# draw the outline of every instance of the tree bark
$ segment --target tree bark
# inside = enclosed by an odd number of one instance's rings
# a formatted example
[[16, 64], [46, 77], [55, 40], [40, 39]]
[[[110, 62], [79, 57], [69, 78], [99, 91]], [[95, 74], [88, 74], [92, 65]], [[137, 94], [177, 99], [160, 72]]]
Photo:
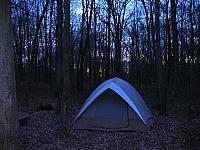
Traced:
[[[114, 37], [115, 49], [115, 75], [120, 76], [118, 77], [122, 76], [123, 72], [121, 55], [122, 39], [124, 28], [126, 26], [125, 21], [125, 15], [127, 6], [130, 1], [128, 0], [126, 0], [122, 2], [122, 6], [120, 7], [119, 5], [115, 5], [114, 1], [111, 1], [111, 11], [114, 24], [115, 33]], [[120, 13], [114, 10], [118, 10], [121, 9]]]
[[106, 64], [105, 73], [106, 79], [109, 79], [110, 75], [110, 57], [111, 43], [111, 0], [107, 0], [108, 10], [107, 9], [108, 13], [108, 20], [107, 24], [108, 32], [107, 30], [108, 34], [107, 32], [108, 35], [107, 40], [108, 38], [107, 47], [106, 60]]
[[57, 42], [57, 52], [56, 61], [57, 59], [56, 64], [56, 83], [57, 87], [56, 88], [56, 92], [59, 97], [58, 101], [57, 102], [57, 113], [60, 113], [62, 92], [63, 86], [63, 37], [62, 39], [63, 33], [63, 26], [62, 28], [63, 20], [63, 10], [62, 8], [63, 0], [57, 0], [57, 30], [56, 34]]
[[[30, 62], [30, 21], [29, 16], [30, 16], [28, 8], [28, 3], [27, 1], [25, 5], [26, 15], [26, 29], [27, 43], [27, 57], [28, 61], [27, 59], [27, 64], [31, 63]], [[26, 81], [28, 79], [27, 77]]]
[[153, 2], [154, 1], [150, 0], [150, 15], [151, 29], [151, 33], [152, 45], [152, 49], [150, 63], [150, 67], [151, 65], [150, 69], [152, 74], [152, 79], [154, 82], [155, 78], [155, 73], [156, 73], [154, 65], [155, 63], [155, 31], [154, 22], [153, 7]]
[[54, 3], [55, 0], [52, 0], [51, 5], [50, 15], [50, 19], [49, 34], [49, 45], [48, 50], [49, 48], [49, 61], [48, 59], [49, 63], [48, 61], [49, 65], [49, 81], [52, 82], [53, 74], [53, 49], [52, 34], [52, 25], [53, 17]]
[[190, 3], [189, 13], [190, 27], [190, 53], [192, 61], [192, 64], [194, 64], [194, 56], [195, 58], [194, 53], [194, 47], [195, 49], [194, 44], [194, 29], [193, 14], [194, 12], [193, 11], [194, 7], [193, 9], [193, 0], [191, 0]]
[[165, 84], [164, 73], [162, 63], [161, 51], [160, 42], [160, 19], [159, 21], [160, 13], [160, 0], [155, 0], [155, 19], [156, 35], [156, 65], [157, 69], [158, 87], [160, 103], [160, 114], [165, 115], [166, 115], [166, 89]]
[[[198, 63], [199, 67], [199, 86], [200, 84], [200, 12], [199, 10], [198, 19], [198, 62], [199, 64]], [[199, 7], [199, 9], [200, 9], [200, 8]]]
[[10, 2], [7, 0], [2, 0], [0, 4], [0, 33], [5, 36], [0, 36], [0, 149], [7, 150], [15, 150], [20, 149], [19, 146], [19, 141], [18, 136], [19, 128], [18, 121], [16, 117], [17, 109], [15, 81], [14, 60], [14, 56], [12, 48], [11, 26], [10, 9]]
[[173, 98], [172, 102], [174, 103], [176, 99], [176, 97], [175, 93], [177, 93], [178, 77], [177, 78], [178, 74], [178, 63], [179, 59], [178, 52], [178, 35], [177, 24], [176, 20], [177, 10], [177, 1], [175, 0], [171, 0], [171, 11], [172, 25], [172, 29], [173, 33], [172, 31], [173, 45], [173, 53], [172, 51], [173, 55], [173, 76], [172, 80], [173, 84], [173, 89], [171, 94]]
[[[64, 31], [64, 35], [63, 58], [63, 75], [64, 83], [62, 93], [62, 97], [61, 108], [62, 106], [61, 113], [61, 117], [63, 122], [67, 121], [67, 126], [69, 122], [68, 118], [66, 121], [66, 117], [68, 117], [68, 112], [67, 114], [68, 108], [68, 104], [71, 97], [70, 90], [70, 66], [71, 42], [71, 37], [70, 39], [71, 34], [70, 29], [70, 0], [65, 0], [64, 2], [65, 10], [64, 8], [65, 16]], [[68, 125], [67, 127], [69, 127]]]
[[149, 63], [150, 65], [151, 66], [151, 60], [152, 62], [151, 57], [152, 57], [151, 54], [151, 44], [150, 35], [151, 37], [150, 30], [149, 15], [146, 5], [144, 0], [141, 0], [142, 3], [145, 11], [145, 16], [146, 14], [145, 19], [146, 17], [147, 32], [147, 38], [148, 36], [147, 41], [147, 45], [148, 49], [146, 50], [148, 50], [147, 55], [147, 67], [146, 65], [147, 69], [147, 80], [145, 81], [150, 81], [151, 84], [151, 73], [152, 75], [151, 71], [151, 67], [149, 69]]
[[168, 85], [171, 86], [172, 84], [172, 79], [171, 81], [172, 75], [172, 56], [171, 45], [171, 41], [170, 26], [169, 21], [168, 10], [169, 0], [166, 0], [166, 11], [165, 9], [166, 13], [166, 23], [167, 39], [167, 44], [168, 58], [168, 62], [167, 66], [168, 70], [168, 74], [167, 72], [168, 76], [167, 76], [168, 78]]
[[[38, 50], [38, 36], [41, 25], [44, 17], [49, 5], [50, 0], [47, 0], [41, 15], [39, 18], [39, 10], [37, 10], [38, 15], [36, 23], [36, 29], [33, 40], [32, 45], [31, 51], [31, 55], [29, 70], [30, 68], [29, 73], [30, 79], [29, 79], [31, 83], [32, 78], [32, 74], [34, 70], [36, 74], [35, 77], [37, 80], [37, 56], [38, 52], [37, 54]], [[36, 68], [35, 69], [35, 70], [32, 69]]]
[[48, 61], [49, 53], [48, 44], [48, 40], [47, 25], [47, 16], [48, 12], [45, 13], [44, 22], [44, 32], [45, 38], [44, 36], [45, 40], [45, 44], [44, 55], [44, 70], [43, 68], [44, 74], [43, 72], [44, 77], [44, 81], [47, 82], [48, 80], [48, 74], [49, 76], [48, 71]]
[[97, 84], [97, 73], [98, 75], [97, 68], [97, 41], [96, 43], [97, 37], [97, 16], [96, 9], [96, 5], [94, 2], [94, 67], [93, 65], [94, 69], [94, 72], [93, 70], [94, 74], [94, 84], [95, 88]]
[[[95, 1], [96, 0], [92, 0], [91, 4], [90, 5], [90, 10], [89, 21], [87, 21], [87, 31], [85, 44], [84, 49], [87, 50], [88, 56], [88, 63], [89, 73], [90, 87], [91, 89], [91, 83], [92, 71], [91, 52], [90, 37], [91, 26], [92, 24], [91, 25], [92, 21], [92, 14]], [[84, 58], [83, 59], [84, 61]]]
[[18, 17], [19, 33], [19, 39], [18, 54], [18, 58], [16, 59], [18, 59], [17, 63], [18, 61], [19, 69], [19, 76], [22, 81], [23, 77], [23, 42], [22, 27], [22, 17], [21, 10], [19, 10], [20, 12], [19, 11], [20, 15]]
[[84, 76], [83, 71], [83, 66], [84, 60], [83, 62], [84, 57], [83, 46], [83, 40], [84, 32], [85, 16], [85, 9], [88, 9], [84, 7], [86, 6], [85, 5], [84, 0], [82, 0], [82, 4], [83, 10], [82, 16], [81, 31], [81, 37], [79, 47], [79, 57], [78, 61], [77, 74], [77, 89], [82, 91], [83, 89], [83, 80]]

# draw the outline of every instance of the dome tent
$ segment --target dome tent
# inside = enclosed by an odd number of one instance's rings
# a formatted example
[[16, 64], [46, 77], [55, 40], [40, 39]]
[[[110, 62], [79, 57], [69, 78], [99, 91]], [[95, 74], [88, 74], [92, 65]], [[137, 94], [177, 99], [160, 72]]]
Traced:
[[134, 130], [147, 131], [148, 128], [152, 126], [154, 121], [151, 111], [145, 103], [143, 99], [133, 86], [127, 82], [119, 78], [115, 77], [106, 81], [96, 88], [86, 101], [76, 117], [73, 125], [73, 129], [84, 129], [107, 130]]

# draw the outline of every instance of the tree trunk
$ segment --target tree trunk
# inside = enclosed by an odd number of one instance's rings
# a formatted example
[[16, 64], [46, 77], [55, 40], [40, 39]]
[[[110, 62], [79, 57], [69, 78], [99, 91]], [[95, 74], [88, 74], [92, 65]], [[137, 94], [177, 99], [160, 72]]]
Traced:
[[[146, 65], [147, 69], [147, 81], [150, 81], [151, 84], [151, 75], [152, 75], [151, 71], [151, 67], [149, 68], [149, 62], [153, 61], [151, 59], [151, 48], [150, 33], [150, 27], [148, 11], [144, 0], [141, 0], [142, 3], [145, 11], [146, 18], [147, 32], [147, 38], [148, 36], [147, 41], [148, 50], [147, 55], [147, 67]], [[151, 63], [150, 65], [151, 66]]]
[[[177, 88], [178, 84], [178, 63], [179, 59], [178, 52], [178, 34], [176, 18], [177, 13], [176, 9], [177, 11], [177, 1], [173, 0], [171, 0], [171, 12], [172, 24], [172, 28], [173, 34], [172, 32], [173, 42], [173, 80], [172, 78], [173, 85], [173, 89], [171, 94], [172, 100], [172, 105], [176, 106], [174, 104], [174, 103], [176, 99]], [[175, 107], [174, 109], [176, 109]]]
[[90, 7], [90, 9], [89, 22], [87, 22], [87, 31], [85, 45], [85, 49], [84, 47], [85, 51], [87, 48], [88, 58], [88, 63], [89, 73], [90, 89], [91, 87], [92, 70], [91, 53], [90, 38], [90, 34], [91, 28], [93, 9], [95, 0], [92, 0]]
[[195, 49], [194, 44], [194, 29], [193, 14], [193, 8], [194, 10], [193, 5], [193, 0], [191, 0], [190, 3], [189, 15], [190, 25], [190, 53], [192, 61], [192, 66], [194, 63], [194, 56], [195, 58], [194, 53], [194, 47]]
[[97, 84], [97, 73], [98, 75], [97, 68], [97, 42], [96, 44], [97, 36], [97, 16], [96, 9], [96, 5], [94, 2], [94, 47], [95, 45], [94, 50], [94, 72], [93, 70], [94, 74], [94, 84], [95, 88]]
[[166, 89], [165, 84], [164, 73], [162, 63], [161, 51], [160, 42], [160, 19], [159, 21], [160, 13], [160, 0], [155, 0], [155, 19], [156, 35], [156, 65], [157, 69], [158, 87], [160, 103], [160, 114], [165, 115], [166, 115]]
[[23, 79], [23, 40], [22, 36], [23, 38], [22, 33], [22, 19], [21, 10], [19, 10], [20, 12], [20, 16], [18, 16], [18, 20], [19, 30], [19, 39], [18, 54], [18, 58], [19, 72], [19, 76], [22, 81]]
[[64, 8], [65, 16], [64, 34], [64, 39], [63, 60], [63, 75], [64, 83], [62, 93], [62, 100], [61, 105], [62, 109], [61, 110], [61, 117], [63, 122], [67, 121], [67, 127], [69, 127], [69, 122], [68, 118], [66, 121], [66, 117], [69, 117], [67, 111], [68, 111], [68, 107], [69, 101], [71, 97], [70, 90], [70, 63], [71, 45], [71, 40], [70, 35], [71, 37], [70, 26], [70, 0], [65, 0], [64, 2], [65, 10]]
[[169, 19], [168, 12], [168, 8], [169, 0], [166, 0], [166, 11], [165, 9], [166, 13], [166, 23], [167, 39], [167, 43], [168, 59], [168, 64], [167, 66], [168, 70], [167, 75], [168, 73], [167, 77], [168, 81], [168, 85], [171, 86], [172, 84], [172, 79], [171, 81], [172, 75], [172, 59], [171, 44], [171, 39], [170, 28]]
[[84, 76], [83, 71], [83, 66], [84, 60], [83, 62], [84, 57], [83, 46], [83, 36], [84, 32], [85, 16], [85, 7], [84, 0], [82, 0], [83, 13], [82, 16], [81, 31], [81, 36], [79, 48], [79, 57], [77, 71], [77, 89], [82, 91], [83, 89], [83, 80]]
[[43, 72], [44, 77], [44, 81], [47, 82], [48, 80], [48, 59], [49, 53], [48, 49], [49, 51], [48, 46], [48, 40], [47, 25], [47, 13], [48, 15], [47, 11], [45, 14], [44, 21], [44, 30], [45, 34], [44, 32], [45, 36], [45, 42], [44, 57], [44, 74]]
[[[114, 24], [115, 33], [114, 37], [115, 49], [115, 75], [119, 76], [120, 77], [123, 73], [123, 69], [121, 55], [122, 49], [121, 51], [122, 43], [122, 38], [124, 29], [126, 25], [125, 21], [125, 17], [126, 9], [127, 6], [130, 1], [128, 0], [126, 0], [120, 3], [122, 3], [121, 8], [120, 5], [115, 5], [113, 1], [111, 1], [111, 11]], [[121, 9], [121, 11], [120, 12], [116, 12], [115, 9]]]
[[107, 25], [108, 31], [107, 30], [108, 34], [108, 35], [107, 39], [108, 37], [107, 49], [106, 60], [106, 64], [105, 73], [106, 79], [109, 79], [110, 75], [110, 56], [111, 42], [111, 0], [107, 0], [108, 10], [108, 20]]
[[[26, 34], [27, 38], [27, 60], [28, 58], [27, 64], [31, 63], [30, 62], [30, 22], [29, 17], [30, 13], [29, 15], [28, 5], [28, 1], [25, 6], [26, 12], [26, 32], [27, 36]], [[28, 80], [28, 78], [25, 79]]]
[[154, 82], [155, 78], [155, 76], [153, 79], [153, 75], [154, 76], [156, 71], [155, 71], [154, 67], [155, 68], [154, 66], [155, 62], [155, 32], [154, 21], [153, 8], [153, 4], [152, 0], [150, 0], [150, 17], [151, 27], [151, 31], [152, 45], [152, 49], [150, 63], [150, 67], [151, 65], [150, 69], [152, 74], [152, 79]]
[[115, 74], [120, 77], [122, 75], [122, 71], [121, 56], [121, 43], [119, 27], [116, 28], [115, 44]]
[[[32, 78], [32, 74], [34, 70], [35, 72], [35, 78], [38, 78], [36, 77], [37, 75], [37, 62], [38, 46], [38, 36], [41, 25], [44, 17], [49, 5], [50, 0], [47, 0], [41, 15], [39, 18], [39, 10], [37, 10], [38, 12], [36, 24], [36, 29], [33, 40], [32, 44], [31, 53], [31, 57], [29, 67], [30, 71], [29, 69], [29, 74], [30, 78], [29, 79], [31, 83]], [[37, 8], [39, 9], [38, 6]]]
[[50, 20], [49, 24], [50, 22], [49, 31], [49, 48], [48, 46], [49, 52], [49, 63], [48, 61], [49, 65], [49, 81], [52, 82], [53, 74], [53, 50], [52, 35], [52, 26], [53, 14], [54, 4], [54, 0], [52, 0], [51, 5], [50, 16]]
[[63, 84], [63, 37], [62, 39], [63, 33], [63, 26], [62, 28], [63, 20], [63, 12], [62, 8], [63, 0], [57, 0], [57, 34], [56, 32], [57, 36], [57, 56], [56, 60], [57, 58], [56, 67], [56, 82], [57, 86], [56, 88], [56, 92], [59, 97], [58, 101], [57, 102], [57, 113], [60, 113], [61, 109], [60, 111], [61, 105], [61, 100]]
[[16, 117], [17, 109], [15, 81], [14, 60], [14, 56], [12, 48], [11, 26], [10, 13], [10, 4], [8, 0], [2, 0], [0, 4], [0, 33], [5, 36], [0, 36], [0, 149], [7, 150], [15, 150], [20, 149], [19, 146], [19, 140], [18, 136], [19, 128], [18, 121]]
[[199, 86], [200, 84], [200, 12], [199, 10], [198, 19], [198, 62], [199, 64], [198, 63], [199, 67]]

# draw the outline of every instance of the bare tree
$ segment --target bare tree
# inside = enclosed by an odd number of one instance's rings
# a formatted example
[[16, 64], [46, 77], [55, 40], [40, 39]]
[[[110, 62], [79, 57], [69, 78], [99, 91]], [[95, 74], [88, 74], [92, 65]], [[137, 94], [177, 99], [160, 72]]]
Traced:
[[166, 16], [166, 24], [167, 40], [167, 50], [166, 50], [168, 54], [167, 53], [168, 57], [168, 62], [167, 66], [168, 72], [168, 82], [171, 87], [172, 83], [171, 79], [172, 75], [172, 57], [171, 42], [171, 37], [169, 18], [168, 10], [169, 4], [169, 0], [166, 0], [166, 6], [165, 10]]
[[96, 3], [94, 3], [94, 45], [95, 43], [94, 48], [94, 64], [93, 68], [94, 72], [93, 70], [94, 78], [94, 84], [97, 85], [97, 73], [98, 75], [97, 68], [97, 41], [96, 43], [97, 37], [97, 16]]
[[16, 96], [15, 81], [14, 58], [14, 56], [12, 48], [11, 25], [10, 10], [10, 2], [7, 0], [2, 0], [0, 4], [0, 33], [5, 36], [0, 36], [0, 149], [7, 150], [14, 150], [19, 149], [19, 141], [18, 137], [19, 127], [17, 117], [16, 119], [17, 107]]
[[107, 79], [110, 77], [110, 58], [111, 44], [111, 7], [112, 9], [111, 5], [112, 7], [111, 2], [111, 0], [107, 0], [107, 7], [108, 5], [107, 10], [108, 14], [107, 29], [108, 27], [107, 32], [107, 36], [108, 34], [107, 39], [108, 39], [107, 46], [106, 58], [106, 62], [105, 73], [106, 73], [105, 75]]
[[85, 3], [84, 0], [82, 0], [82, 11], [83, 9], [82, 18], [81, 28], [80, 35], [81, 33], [79, 48], [79, 56], [77, 64], [78, 65], [77, 70], [77, 86], [78, 90], [83, 90], [83, 65], [84, 54], [83, 49], [83, 42], [84, 38], [83, 40], [84, 31], [85, 17], [86, 19], [85, 14], [86, 9], [87, 11], [87, 4], [85, 7]]
[[52, 68], [53, 70], [53, 44], [52, 39], [53, 41], [52, 36], [52, 28], [53, 24], [52, 26], [53, 19], [53, 15], [54, 5], [54, 1], [56, 0], [52, 0], [51, 4], [50, 15], [50, 19], [49, 34], [49, 48], [48, 46], [49, 52], [49, 58], [48, 62], [49, 66], [49, 81], [52, 81], [53, 73]]
[[151, 71], [151, 67], [149, 69], [148, 64], [149, 62], [151, 66], [152, 60], [152, 56], [151, 47], [151, 42], [150, 35], [151, 37], [150, 30], [150, 25], [149, 18], [149, 14], [146, 4], [144, 0], [141, 0], [143, 6], [145, 11], [146, 19], [147, 36], [148, 37], [147, 40], [147, 44], [148, 48], [147, 51], [148, 49], [147, 54], [147, 60], [148, 58], [147, 63], [147, 81], [149, 81], [149, 79], [151, 83], [151, 74], [152, 74]]
[[176, 97], [175, 93], [177, 93], [178, 77], [178, 63], [179, 59], [178, 52], [178, 38], [177, 21], [176, 17], [177, 11], [177, 5], [178, 1], [176, 0], [171, 0], [171, 13], [172, 25], [172, 29], [173, 33], [172, 31], [173, 47], [173, 61], [172, 59], [173, 63], [173, 76], [172, 80], [173, 84], [173, 89], [171, 94], [173, 99], [172, 102], [175, 102]]
[[199, 8], [198, 19], [198, 53], [199, 67], [199, 86], [200, 84], [200, 5], [199, 7], [198, 10]]
[[[79, 90], [83, 90], [83, 86], [84, 72], [84, 65], [86, 52], [87, 52], [89, 59], [89, 73], [90, 79], [91, 81], [92, 70], [91, 59], [91, 55], [90, 38], [91, 27], [92, 19], [93, 9], [95, 1], [96, 0], [91, 0], [91, 4], [89, 0], [86, 0], [86, 4], [85, 6], [84, 0], [82, 0], [83, 13], [82, 16], [81, 33], [80, 47], [79, 54], [78, 70], [78, 74], [79, 73], [77, 82], [78, 84], [78, 88]], [[85, 42], [83, 42], [84, 30], [84, 26], [86, 22], [86, 33]]]
[[[62, 107], [61, 112], [61, 116], [64, 123], [66, 120], [66, 116], [67, 114], [69, 101], [71, 97], [70, 90], [70, 59], [71, 49], [71, 45], [70, 22], [70, 0], [65, 0], [64, 2], [65, 10], [64, 8], [65, 16], [64, 31], [64, 35], [63, 58], [63, 75], [64, 83], [62, 92], [62, 96], [61, 107]], [[67, 125], [69, 122], [67, 118], [67, 120]]]
[[123, 75], [122, 74], [121, 54], [122, 39], [125, 26], [127, 25], [125, 20], [125, 16], [127, 5], [129, 4], [130, 0], [118, 1], [120, 2], [112, 0], [111, 3], [111, 8], [112, 16], [114, 23], [114, 31], [115, 31], [113, 35], [114, 39], [115, 47], [115, 74], [119, 76]]
[[56, 89], [57, 95], [59, 95], [59, 97], [57, 105], [57, 113], [61, 112], [60, 111], [61, 104], [61, 100], [63, 84], [63, 37], [62, 39], [63, 33], [63, 26], [62, 28], [63, 20], [63, 10], [62, 8], [63, 0], [57, 0], [57, 29], [56, 33], [57, 39], [57, 46], [56, 63], [56, 82], [57, 86]]
[[[38, 12], [37, 19], [38, 17], [36, 24], [36, 29], [33, 40], [32, 45], [31, 52], [30, 67], [29, 65], [30, 69], [29, 67], [30, 71], [29, 70], [30, 79], [29, 79], [31, 82], [32, 78], [32, 74], [34, 70], [36, 73], [37, 69], [37, 58], [38, 52], [37, 54], [38, 46], [38, 37], [42, 22], [45, 16], [45, 14], [48, 8], [50, 0], [47, 0], [42, 12], [41, 16], [39, 16], [39, 7], [37, 7], [37, 14]], [[35, 67], [35, 71], [34, 69]], [[35, 76], [37, 76], [36, 74]]]
[[160, 0], [155, 0], [155, 18], [156, 34], [156, 65], [157, 69], [158, 87], [160, 103], [160, 114], [166, 115], [166, 88], [165, 86], [166, 82], [164, 78], [164, 70], [162, 64], [161, 52], [160, 41], [160, 19], [159, 21], [160, 14]]

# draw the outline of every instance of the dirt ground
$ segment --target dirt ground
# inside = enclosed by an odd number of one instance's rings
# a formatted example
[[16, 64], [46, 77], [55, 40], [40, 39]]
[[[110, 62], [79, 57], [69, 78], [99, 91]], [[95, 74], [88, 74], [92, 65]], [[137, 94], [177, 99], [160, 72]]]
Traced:
[[[39, 104], [41, 102], [48, 104], [51, 104], [56, 109], [56, 102], [57, 98], [54, 97], [50, 91], [50, 93], [43, 91], [44, 94], [37, 96], [33, 97], [29, 103], [27, 108], [19, 107], [30, 114], [30, 119], [27, 125], [20, 127], [20, 131], [22, 146], [23, 150], [95, 150], [93, 149], [100, 150], [161, 150], [165, 149], [176, 150], [200, 150], [200, 107], [198, 106], [193, 107], [193, 112], [195, 112], [191, 119], [191, 123], [189, 127], [187, 122], [187, 113], [184, 111], [169, 113], [168, 116], [160, 116], [157, 111], [155, 106], [151, 108], [156, 119], [156, 123], [154, 127], [150, 132], [146, 133], [139, 132], [135, 131], [127, 132], [114, 132], [102, 131], [80, 130], [71, 130], [67, 134], [67, 127], [61, 123], [60, 116], [56, 114], [54, 110], [50, 111], [35, 111], [35, 109]], [[72, 123], [79, 110], [82, 105], [81, 100], [74, 99], [74, 101], [70, 104], [69, 109], [70, 119], [70, 123]], [[151, 99], [147, 96], [152, 97], [151, 92], [147, 93], [144, 99]], [[188, 134], [187, 129], [190, 131]], [[82, 97], [76, 97], [79, 99]]]

